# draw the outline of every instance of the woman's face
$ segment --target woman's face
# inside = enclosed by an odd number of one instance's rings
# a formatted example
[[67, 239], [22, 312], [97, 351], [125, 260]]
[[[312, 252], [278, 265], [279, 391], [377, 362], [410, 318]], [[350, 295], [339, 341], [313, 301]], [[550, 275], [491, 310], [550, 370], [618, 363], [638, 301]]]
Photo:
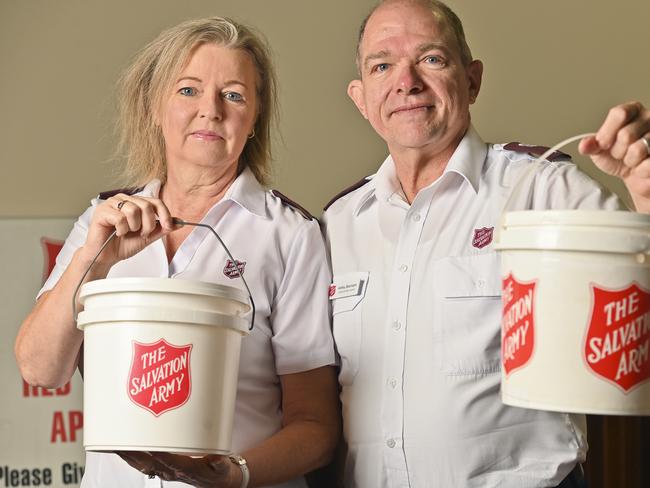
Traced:
[[193, 50], [186, 66], [181, 70], [161, 108], [159, 120], [165, 142], [168, 168], [183, 168], [192, 165], [220, 170], [236, 168], [239, 157], [256, 120], [258, 102], [256, 87], [257, 75], [253, 60], [246, 51], [229, 48], [214, 44], [201, 44]]

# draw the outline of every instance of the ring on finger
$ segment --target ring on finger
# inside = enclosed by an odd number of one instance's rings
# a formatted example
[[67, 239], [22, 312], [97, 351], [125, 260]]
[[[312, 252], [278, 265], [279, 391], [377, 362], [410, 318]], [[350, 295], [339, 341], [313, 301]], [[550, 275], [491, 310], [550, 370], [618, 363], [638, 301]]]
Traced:
[[120, 210], [121, 210], [124, 205], [127, 201], [125, 200], [120, 201], [117, 205], [117, 209]]
[[644, 144], [646, 148], [648, 155], [650, 155], [650, 137], [646, 136], [642, 136], [640, 139]]

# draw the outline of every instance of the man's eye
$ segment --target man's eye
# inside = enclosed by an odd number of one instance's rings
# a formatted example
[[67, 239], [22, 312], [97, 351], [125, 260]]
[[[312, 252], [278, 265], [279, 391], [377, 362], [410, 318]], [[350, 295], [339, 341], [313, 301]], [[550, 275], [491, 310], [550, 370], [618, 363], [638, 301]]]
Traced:
[[226, 92], [223, 97], [230, 101], [238, 102], [243, 101], [243, 96], [240, 94], [236, 92]]
[[379, 63], [381, 64], [377, 64], [374, 68], [374, 71], [379, 72], [385, 72], [388, 68], [389, 67], [388, 63]]
[[196, 94], [196, 90], [194, 88], [190, 87], [183, 87], [177, 92], [180, 94], [186, 96], [192, 96]]
[[438, 56], [434, 55], [429, 55], [424, 58], [425, 63], [435, 65], [440, 65], [444, 64], [442, 58]]

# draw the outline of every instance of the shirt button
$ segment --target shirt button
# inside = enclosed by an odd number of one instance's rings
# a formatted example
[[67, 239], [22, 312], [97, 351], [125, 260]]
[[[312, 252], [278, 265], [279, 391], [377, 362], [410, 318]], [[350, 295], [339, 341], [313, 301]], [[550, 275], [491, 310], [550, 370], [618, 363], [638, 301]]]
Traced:
[[485, 284], [485, 281], [483, 279], [479, 279], [478, 281], [477, 279], [477, 284], [478, 288], [483, 288]]
[[421, 217], [420, 214], [414, 214], [412, 218], [416, 222], [420, 221]]
[[388, 381], [389, 386], [394, 389], [397, 385], [397, 380], [393, 378], [390, 378]]
[[404, 264], [402, 264], [399, 268], [400, 271], [402, 272], [406, 272], [408, 270], [408, 266]]
[[395, 440], [391, 438], [392, 439], [388, 439], [386, 443], [389, 448], [394, 448], [396, 444]]
[[401, 322], [396, 320], [396, 321], [393, 322], [392, 327], [395, 331], [397, 331], [401, 329]]

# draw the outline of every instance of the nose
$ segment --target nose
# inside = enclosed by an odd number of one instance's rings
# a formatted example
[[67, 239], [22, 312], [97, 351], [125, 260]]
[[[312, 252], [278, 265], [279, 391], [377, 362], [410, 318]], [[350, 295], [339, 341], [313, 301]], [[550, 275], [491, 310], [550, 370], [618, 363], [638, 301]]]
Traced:
[[399, 94], [413, 94], [418, 93], [423, 90], [423, 82], [415, 66], [406, 63], [405, 65], [399, 66], [397, 70], [397, 78], [396, 89]]
[[206, 93], [201, 97], [199, 111], [200, 118], [207, 118], [210, 120], [221, 120], [223, 117], [223, 107], [220, 93]]

